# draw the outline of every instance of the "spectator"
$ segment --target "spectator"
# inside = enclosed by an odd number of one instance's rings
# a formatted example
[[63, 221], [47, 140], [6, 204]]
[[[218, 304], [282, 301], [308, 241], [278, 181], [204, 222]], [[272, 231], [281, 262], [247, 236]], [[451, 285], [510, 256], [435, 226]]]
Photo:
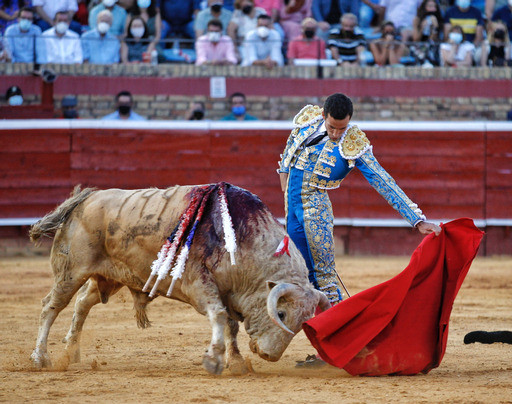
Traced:
[[232, 39], [236, 46], [241, 45], [246, 35], [257, 27], [258, 17], [261, 15], [266, 15], [265, 10], [254, 6], [253, 0], [235, 0], [235, 10], [227, 30], [228, 34]]
[[512, 0], [502, 7], [496, 9], [492, 15], [492, 22], [501, 21], [506, 25], [508, 32], [509, 38], [512, 42]]
[[82, 45], [84, 62], [95, 64], [115, 64], [120, 62], [120, 43], [117, 37], [109, 33], [110, 28], [112, 24], [113, 18], [112, 14], [107, 8], [97, 14], [97, 19], [96, 28], [89, 31], [83, 34], [81, 39]]
[[3, 35], [8, 27], [16, 23], [16, 19], [20, 10], [24, 7], [29, 5], [26, 1], [22, 0], [0, 0], [0, 34]]
[[247, 114], [246, 109], [246, 98], [244, 93], [238, 92], [234, 92], [230, 97], [231, 113], [220, 120], [224, 121], [240, 121], [257, 120], [259, 119], [251, 115]]
[[500, 21], [498, 22], [491, 22], [487, 34], [487, 39], [483, 45], [482, 54], [481, 66], [500, 67], [510, 65], [510, 60], [511, 52], [510, 41], [506, 25]]
[[73, 15], [77, 12], [78, 8], [77, 0], [32, 0], [33, 5], [38, 16], [36, 19], [35, 24], [39, 26], [43, 32], [55, 26], [54, 20], [55, 22], [56, 13], [60, 11], [66, 10], [69, 16], [69, 23], [70, 29], [80, 35], [82, 31], [82, 25], [76, 21], [73, 21]]
[[374, 3], [370, 0], [360, 0], [377, 13], [379, 21], [390, 21], [394, 24], [397, 35], [404, 42], [408, 42], [412, 40], [413, 24], [414, 17], [416, 16], [418, 7], [420, 6], [422, 0], [380, 0], [378, 5]]
[[461, 27], [457, 25], [453, 25], [450, 29], [445, 41], [440, 46], [440, 52], [441, 66], [460, 67], [465, 67], [472, 66], [475, 47], [471, 42], [465, 40], [465, 36]]
[[133, 103], [133, 99], [132, 94], [128, 91], [122, 91], [117, 94], [115, 98], [116, 106], [116, 111], [101, 118], [103, 120], [125, 120], [144, 121], [147, 119], [132, 111]]
[[280, 0], [254, 0], [254, 5], [256, 8], [260, 8], [264, 10], [266, 14], [270, 16], [273, 23], [275, 23], [279, 18]]
[[319, 28], [317, 32], [318, 36], [324, 40], [327, 40], [329, 33], [332, 29], [339, 28], [339, 24], [342, 13], [343, 4], [344, 0], [312, 0], [312, 16], [318, 23]]
[[162, 39], [174, 37], [179, 38], [195, 39], [194, 24], [194, 18], [196, 14], [200, 9], [200, 0], [160, 0], [160, 11], [162, 15]]
[[23, 104], [23, 95], [21, 90], [20, 87], [16, 86], [12, 86], [7, 89], [5, 97], [7, 102], [9, 106], [19, 106]]
[[306, 18], [311, 17], [312, 13], [311, 10], [312, 4], [312, 0], [280, 0], [279, 20], [278, 21], [284, 32], [284, 40], [288, 41], [296, 37], [301, 34], [301, 23]]
[[379, 66], [392, 65], [400, 64], [400, 60], [406, 50], [405, 44], [398, 39], [396, 33], [394, 24], [390, 21], [385, 21], [381, 27], [381, 38], [371, 41], [369, 47], [374, 59], [375, 64]]
[[[141, 16], [144, 21], [145, 21], [149, 37], [154, 43], [155, 48], [158, 48], [158, 44], [161, 38], [162, 26], [162, 22], [160, 10], [157, 4], [157, 0], [138, 0], [134, 2], [133, 6], [128, 9], [128, 13], [129, 17], [137, 16]], [[124, 32], [127, 33], [127, 25]], [[130, 18], [126, 21], [129, 22]]]
[[222, 0], [208, 0], [208, 7], [198, 13], [196, 17], [194, 26], [195, 30], [195, 37], [198, 38], [204, 34], [207, 30], [208, 22], [213, 19], [216, 19], [221, 21], [223, 28], [222, 35], [227, 35], [227, 28], [231, 20], [233, 13], [223, 7], [224, 1]]
[[0, 33], [0, 63], [9, 62], [11, 58], [7, 42], [2, 36]]
[[[368, 38], [366, 35], [367, 32], [369, 35], [373, 33], [372, 24], [377, 18], [376, 17], [377, 15], [373, 9], [362, 1], [360, 1], [359, 16], [359, 26], [365, 33], [365, 37]], [[378, 6], [379, 0], [369, 0], [369, 2]]]
[[357, 26], [358, 22], [357, 15], [350, 13], [346, 13], [341, 18], [341, 28], [332, 30], [329, 36], [327, 44], [332, 54], [332, 58], [338, 61], [338, 64], [347, 66], [355, 64], [360, 64], [362, 61], [362, 54], [366, 47], [366, 41], [362, 32]]
[[62, 98], [61, 102], [61, 106], [62, 118], [65, 119], [77, 119], [79, 118], [77, 108], [78, 103], [77, 98], [76, 96], [72, 95], [67, 95]]
[[78, 4], [78, 8], [77, 12], [73, 15], [73, 20], [77, 22], [84, 28], [88, 27], [88, 17], [89, 13], [88, 4], [89, 0], [77, 0]]
[[36, 46], [37, 62], [42, 64], [49, 63], [64, 64], [83, 63], [83, 55], [79, 35], [75, 32], [69, 29], [70, 14], [66, 11], [59, 11], [55, 14], [54, 27], [43, 32], [39, 40], [36, 41]]
[[121, 43], [121, 63], [138, 63], [144, 61], [144, 53], [151, 55], [152, 51], [155, 50], [154, 43], [150, 41], [147, 31], [147, 28], [145, 23], [141, 16], [135, 16], [131, 18], [128, 27], [128, 32], [125, 39]]
[[244, 58], [241, 64], [243, 66], [248, 66], [252, 65], [259, 66], [264, 66], [269, 69], [278, 66], [283, 66], [284, 62], [283, 54], [281, 49], [282, 43], [279, 33], [271, 27], [271, 20], [269, 16], [265, 14], [258, 17], [257, 28], [247, 34], [244, 43]]
[[6, 31], [5, 36], [11, 55], [13, 63], [33, 63], [35, 59], [35, 44], [36, 40], [41, 34], [41, 29], [37, 26], [33, 24], [34, 18], [34, 12], [32, 8], [25, 7], [20, 10], [19, 14], [18, 23], [10, 26]]
[[125, 9], [120, 6], [116, 4], [117, 0], [102, 0], [102, 3], [95, 6], [90, 10], [89, 17], [89, 27], [92, 29], [96, 28], [97, 21], [97, 17], [100, 12], [104, 10], [109, 10], [112, 14], [112, 23], [110, 28], [109, 33], [119, 38], [123, 36], [125, 28], [127, 17], [127, 13]]
[[290, 42], [288, 47], [287, 54], [288, 64], [293, 64], [295, 59], [326, 59], [325, 46], [325, 42], [316, 35], [316, 31], [318, 27], [317, 21], [312, 18], [306, 18], [302, 23], [302, 34], [297, 37]]
[[456, 5], [448, 9], [445, 15], [444, 38], [447, 39], [452, 26], [457, 25], [462, 28], [466, 41], [473, 43], [476, 47], [480, 45], [483, 39], [483, 31], [484, 21], [481, 12], [476, 8], [471, 6], [471, 0], [456, 0]]
[[222, 35], [222, 21], [215, 19], [208, 21], [207, 30], [207, 34], [199, 37], [195, 44], [196, 52], [196, 65], [234, 65], [238, 62], [233, 42], [231, 38], [226, 35]]
[[440, 36], [439, 34], [443, 32], [443, 20], [440, 8], [436, 0], [423, 0], [418, 9], [417, 14], [413, 21], [413, 41], [417, 42], [440, 41]]
[[204, 102], [200, 101], [192, 101], [190, 105], [190, 108], [187, 115], [187, 120], [204, 120], [205, 116], [205, 110], [206, 110]]

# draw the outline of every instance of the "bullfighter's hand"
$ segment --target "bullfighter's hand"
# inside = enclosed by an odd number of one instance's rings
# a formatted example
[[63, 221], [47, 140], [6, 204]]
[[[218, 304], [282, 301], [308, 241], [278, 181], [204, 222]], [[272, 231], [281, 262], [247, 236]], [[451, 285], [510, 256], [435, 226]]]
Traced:
[[280, 182], [282, 191], [285, 192], [288, 178], [288, 173], [280, 172], [279, 174], [280, 178]]
[[428, 234], [433, 233], [437, 236], [439, 235], [441, 231], [441, 227], [433, 223], [424, 221], [420, 221], [416, 226], [420, 233], [427, 235]]

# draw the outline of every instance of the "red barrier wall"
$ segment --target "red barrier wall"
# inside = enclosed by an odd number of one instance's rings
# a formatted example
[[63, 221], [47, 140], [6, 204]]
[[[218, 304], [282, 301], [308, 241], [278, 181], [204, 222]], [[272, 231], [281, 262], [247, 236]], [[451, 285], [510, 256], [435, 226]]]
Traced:
[[[246, 188], [259, 196], [277, 217], [284, 217], [283, 198], [275, 169], [289, 132], [285, 124], [268, 122], [244, 127], [215, 124], [162, 123], [153, 129], [147, 129], [148, 122], [121, 127], [96, 121], [86, 121], [70, 124], [66, 121], [45, 121], [44, 127], [25, 128], [31, 124], [11, 121], [10, 127], [0, 128], [0, 219], [41, 217], [65, 199], [76, 184], [101, 188], [137, 188], [206, 183], [224, 181]], [[507, 229], [512, 223], [512, 136], [503, 129], [492, 131], [481, 125], [476, 125], [473, 131], [464, 131], [458, 126], [441, 130], [444, 124], [426, 125], [432, 129], [405, 131], [404, 125], [381, 125], [374, 123], [363, 127], [373, 145], [376, 157], [413, 201], [417, 202], [428, 217], [434, 220], [446, 220], [462, 217], [472, 217], [487, 227], [488, 238], [494, 237], [492, 246], [486, 244], [484, 254], [512, 254], [512, 238]], [[343, 252], [358, 253], [410, 253], [420, 238], [408, 228], [393, 228], [395, 222], [387, 221], [377, 230], [367, 219], [400, 219], [399, 215], [377, 194], [358, 171], [354, 171], [342, 184], [341, 189], [330, 191], [336, 220], [349, 226], [338, 226], [336, 232]], [[352, 219], [361, 224], [350, 225]]]

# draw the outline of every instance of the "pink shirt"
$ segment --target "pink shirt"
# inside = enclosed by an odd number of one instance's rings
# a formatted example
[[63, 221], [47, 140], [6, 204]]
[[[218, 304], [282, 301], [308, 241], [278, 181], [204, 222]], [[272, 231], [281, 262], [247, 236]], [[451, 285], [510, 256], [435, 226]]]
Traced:
[[253, 4], [257, 7], [263, 8], [266, 11], [267, 15], [271, 16], [272, 14], [272, 10], [274, 9], [279, 10], [281, 6], [280, 5], [280, 0], [255, 0]]
[[325, 50], [326, 46], [324, 41], [316, 37], [310, 41], [305, 41], [303, 35], [300, 35], [290, 42], [287, 53], [287, 59], [325, 59], [326, 57]]
[[201, 65], [209, 61], [226, 60], [232, 64], [236, 64], [238, 63], [233, 42], [231, 38], [226, 35], [222, 35], [217, 45], [208, 40], [208, 35], [204, 35], [199, 37], [195, 44], [196, 52], [196, 65]]

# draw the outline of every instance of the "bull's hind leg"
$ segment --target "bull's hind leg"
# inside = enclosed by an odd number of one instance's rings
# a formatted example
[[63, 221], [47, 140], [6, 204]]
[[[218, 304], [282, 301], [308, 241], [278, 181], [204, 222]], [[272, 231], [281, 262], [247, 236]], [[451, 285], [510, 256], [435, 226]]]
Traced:
[[108, 298], [116, 293], [123, 285], [117, 282], [100, 277], [89, 278], [87, 283], [83, 285], [78, 294], [75, 305], [71, 326], [66, 336], [63, 340], [66, 344], [66, 350], [71, 363], [76, 363], [80, 362], [80, 338], [84, 323], [91, 308], [95, 305], [101, 302], [105, 304], [108, 302]]
[[248, 373], [249, 371], [248, 367], [244, 359], [239, 350], [237, 340], [237, 336], [239, 329], [239, 325], [237, 321], [229, 317], [228, 320], [228, 326], [225, 331], [226, 343], [226, 367], [232, 374], [237, 375], [242, 375]]
[[40, 316], [38, 335], [35, 348], [31, 356], [31, 358], [37, 368], [50, 367], [51, 363], [47, 350], [47, 342], [50, 329], [57, 316], [69, 303], [71, 299], [80, 287], [82, 286], [86, 279], [79, 277], [73, 277], [63, 271], [57, 274], [53, 287], [49, 294], [42, 300], [43, 307]]

